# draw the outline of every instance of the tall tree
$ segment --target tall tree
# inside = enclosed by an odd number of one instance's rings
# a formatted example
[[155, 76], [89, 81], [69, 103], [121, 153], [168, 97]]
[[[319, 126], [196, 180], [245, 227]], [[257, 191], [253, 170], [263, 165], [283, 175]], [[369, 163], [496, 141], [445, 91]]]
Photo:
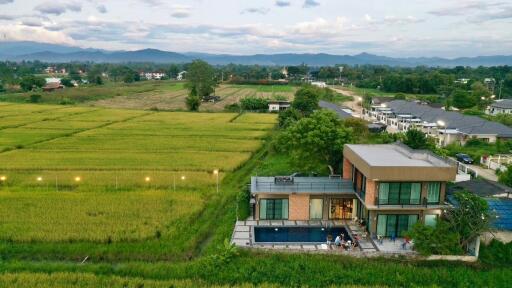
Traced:
[[428, 139], [425, 133], [416, 129], [411, 129], [406, 132], [404, 143], [408, 146], [413, 149], [426, 149], [430, 146], [429, 145]]
[[299, 89], [295, 94], [295, 98], [292, 104], [292, 107], [299, 111], [304, 115], [307, 116], [311, 114], [316, 110], [319, 109], [319, 100], [320, 96], [317, 90], [313, 87], [306, 86]]
[[187, 89], [189, 90], [189, 94], [186, 100], [187, 106], [189, 110], [194, 111], [198, 110], [203, 96], [207, 96], [214, 92], [214, 88], [216, 85], [214, 68], [206, 62], [201, 60], [195, 60], [188, 66], [188, 70], [187, 77], [188, 81], [186, 84]]
[[345, 127], [336, 114], [330, 111], [320, 110], [315, 112], [309, 117], [300, 119], [295, 123], [291, 125], [279, 136], [278, 141], [279, 146], [285, 151], [291, 154], [293, 161], [297, 167], [302, 167], [311, 171], [319, 167], [323, 167], [327, 166], [332, 174], [339, 172], [342, 160], [342, 155], [343, 145], [352, 141], [353, 137], [352, 129]]

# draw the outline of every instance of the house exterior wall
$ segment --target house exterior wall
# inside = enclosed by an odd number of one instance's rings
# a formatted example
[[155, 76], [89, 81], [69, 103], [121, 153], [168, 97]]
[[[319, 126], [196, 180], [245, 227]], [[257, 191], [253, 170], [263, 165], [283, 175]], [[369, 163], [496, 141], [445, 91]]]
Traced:
[[289, 220], [309, 220], [309, 203], [310, 197], [309, 195], [297, 194], [293, 194], [289, 196]]
[[365, 203], [368, 205], [375, 205], [375, 200], [377, 195], [377, 183], [374, 181], [367, 178], [366, 183]]
[[344, 158], [343, 161], [343, 173], [342, 178], [344, 179], [351, 180], [352, 176], [352, 163], [346, 158]]

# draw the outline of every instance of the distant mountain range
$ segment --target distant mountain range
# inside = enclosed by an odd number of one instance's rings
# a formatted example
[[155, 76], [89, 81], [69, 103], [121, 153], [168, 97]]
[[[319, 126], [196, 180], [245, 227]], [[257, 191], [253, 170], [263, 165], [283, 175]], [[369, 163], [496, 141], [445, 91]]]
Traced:
[[111, 51], [96, 49], [86, 49], [69, 46], [24, 41], [26, 42], [0, 42], [0, 60], [20, 61], [25, 60], [37, 60], [45, 62], [59, 63], [77, 61], [81, 62], [116, 63], [139, 62], [168, 63], [185, 63], [197, 59], [202, 59], [214, 65], [236, 64], [255, 65], [275, 65], [282, 66], [306, 64], [310, 66], [326, 66], [338, 64], [359, 65], [369, 64], [410, 67], [417, 66], [438, 66], [442, 67], [465, 66], [489, 66], [512, 65], [512, 55], [506, 56], [489, 56], [467, 57], [451, 59], [434, 57], [396, 58], [363, 53], [355, 55], [309, 54], [296, 54], [292, 53], [278, 54], [237, 55], [219, 54], [193, 53], [180, 53], [151, 49], [146, 49], [134, 51]]

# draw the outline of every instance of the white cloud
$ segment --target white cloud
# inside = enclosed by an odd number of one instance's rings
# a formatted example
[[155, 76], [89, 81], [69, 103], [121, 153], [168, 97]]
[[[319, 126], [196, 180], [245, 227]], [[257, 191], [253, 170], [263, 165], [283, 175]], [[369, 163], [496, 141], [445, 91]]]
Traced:
[[0, 25], [0, 35], [2, 35], [3, 40], [12, 41], [34, 41], [38, 42], [51, 43], [66, 44], [71, 45], [76, 44], [74, 40], [64, 33], [56, 31], [49, 31], [41, 27], [32, 27], [23, 25], [11, 24], [6, 25]]
[[7, 4], [12, 3], [15, 1], [13, 0], [0, 0], [0, 5], [3, 4]]

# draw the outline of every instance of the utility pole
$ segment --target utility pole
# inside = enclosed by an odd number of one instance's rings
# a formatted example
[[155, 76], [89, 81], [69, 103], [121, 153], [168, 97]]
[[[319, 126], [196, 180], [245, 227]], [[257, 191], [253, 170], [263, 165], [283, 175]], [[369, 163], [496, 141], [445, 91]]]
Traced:
[[498, 99], [501, 99], [502, 93], [502, 89], [504, 81], [503, 78], [500, 82], [500, 89]]

